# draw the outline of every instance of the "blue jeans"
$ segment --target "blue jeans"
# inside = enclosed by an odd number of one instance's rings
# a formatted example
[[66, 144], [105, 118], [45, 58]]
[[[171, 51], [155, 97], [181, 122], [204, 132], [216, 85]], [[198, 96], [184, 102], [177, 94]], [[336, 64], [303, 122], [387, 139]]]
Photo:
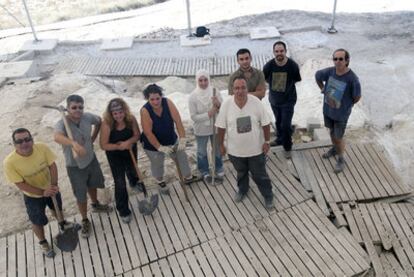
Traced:
[[246, 194], [249, 189], [249, 171], [251, 174], [253, 179], [257, 185], [259, 190], [263, 197], [267, 200], [272, 200], [273, 196], [271, 182], [266, 170], [266, 158], [263, 153], [257, 156], [247, 157], [239, 157], [233, 156], [229, 154], [229, 158], [234, 167], [237, 172], [237, 184], [240, 194]]
[[277, 136], [276, 143], [279, 145], [283, 145], [284, 150], [289, 151], [292, 149], [292, 120], [294, 112], [294, 104], [288, 104], [290, 105], [277, 106], [271, 105], [272, 110], [276, 119], [276, 126]]
[[[197, 167], [199, 171], [203, 176], [207, 174], [209, 174], [209, 166], [207, 149], [207, 145], [209, 138], [212, 144], [213, 142], [213, 135], [209, 135], [211, 136], [194, 136], [196, 137], [197, 145]], [[216, 136], [215, 162], [216, 174], [218, 173], [222, 173], [224, 172], [222, 159], [217, 141], [217, 137]]]

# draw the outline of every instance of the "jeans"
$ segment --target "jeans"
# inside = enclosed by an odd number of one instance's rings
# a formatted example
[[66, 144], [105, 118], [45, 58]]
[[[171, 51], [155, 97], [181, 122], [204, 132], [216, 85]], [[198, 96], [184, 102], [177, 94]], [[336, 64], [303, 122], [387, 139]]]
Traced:
[[276, 143], [279, 145], [283, 145], [284, 150], [289, 151], [292, 149], [292, 120], [294, 112], [294, 104], [288, 104], [290, 105], [277, 106], [271, 105], [272, 110], [276, 119], [276, 126], [277, 136]]
[[255, 182], [257, 184], [258, 188], [262, 195], [266, 200], [272, 200], [273, 198], [272, 188], [270, 179], [266, 171], [266, 158], [263, 153], [257, 156], [247, 157], [239, 157], [233, 156], [229, 154], [229, 158], [234, 167], [237, 172], [237, 183], [240, 194], [246, 194], [249, 189], [249, 171], [252, 175], [252, 178]]
[[123, 158], [108, 158], [108, 160], [113, 177], [115, 185], [115, 195], [116, 209], [121, 217], [127, 216], [132, 213], [129, 207], [129, 199], [126, 185], [126, 181], [125, 176], [128, 178], [130, 185], [134, 185], [138, 182], [138, 178], [131, 159]]
[[[165, 154], [161, 152], [157, 151], [153, 151], [145, 149], [145, 151], [151, 163], [151, 168], [152, 176], [159, 181], [163, 180], [164, 174], [164, 164]], [[187, 155], [185, 151], [177, 151], [176, 153], [172, 153], [171, 156], [176, 158], [177, 160], [183, 177], [191, 177], [192, 175], [191, 169], [188, 160]]]
[[[196, 136], [197, 146], [197, 167], [202, 176], [209, 174], [209, 166], [207, 148], [208, 140], [210, 139], [212, 145], [213, 141], [213, 135], [207, 136], [209, 135], [205, 136]], [[219, 147], [217, 143], [217, 138], [216, 136], [215, 166], [216, 174], [218, 173], [222, 173], [224, 172], [223, 167], [222, 157], [221, 156]]]

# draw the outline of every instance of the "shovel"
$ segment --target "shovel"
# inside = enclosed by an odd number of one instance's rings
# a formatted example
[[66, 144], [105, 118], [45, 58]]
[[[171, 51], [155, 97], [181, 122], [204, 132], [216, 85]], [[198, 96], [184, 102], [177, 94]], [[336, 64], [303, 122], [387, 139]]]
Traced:
[[[157, 207], [158, 205], [159, 199], [158, 194], [155, 194], [151, 195], [150, 199], [148, 199], [148, 195], [146, 187], [144, 183], [143, 184], [142, 188], [145, 198], [144, 200], [139, 201], [138, 206], [139, 211], [141, 214], [148, 215], [152, 214]], [[137, 174], [138, 178], [143, 182], [144, 177], [140, 171], [137, 165], [134, 154], [133, 155], [132, 149], [129, 149], [130, 156]]]
[[79, 239], [78, 232], [80, 229], [78, 224], [74, 224], [71, 226], [65, 228], [65, 221], [63, 215], [60, 210], [55, 196], [51, 196], [55, 210], [59, 225], [59, 234], [55, 238], [54, 242], [60, 250], [66, 252], [70, 252], [76, 249]]

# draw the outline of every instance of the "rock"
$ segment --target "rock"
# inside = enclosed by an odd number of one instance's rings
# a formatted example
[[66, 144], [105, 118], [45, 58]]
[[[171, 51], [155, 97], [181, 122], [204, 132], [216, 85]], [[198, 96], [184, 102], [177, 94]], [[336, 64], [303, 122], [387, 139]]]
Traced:
[[301, 136], [301, 138], [302, 142], [307, 143], [313, 140], [312, 139], [312, 138], [306, 135], [305, 135]]

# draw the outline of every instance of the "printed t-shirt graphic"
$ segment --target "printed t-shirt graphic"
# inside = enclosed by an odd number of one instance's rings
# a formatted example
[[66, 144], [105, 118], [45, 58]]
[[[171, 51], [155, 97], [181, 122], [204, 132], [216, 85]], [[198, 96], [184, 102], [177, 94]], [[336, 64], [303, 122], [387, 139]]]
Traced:
[[272, 90], [276, 92], [285, 92], [286, 90], [287, 76], [287, 72], [273, 72], [272, 75]]
[[346, 89], [346, 83], [341, 81], [337, 80], [331, 76], [330, 76], [327, 84], [325, 101], [331, 108], [335, 108], [338, 109], [341, 107], [341, 103], [344, 93]]
[[252, 129], [251, 117], [249, 116], [243, 116], [245, 117], [241, 117], [237, 118], [236, 122], [237, 130], [238, 133], [247, 133], [251, 131]]

